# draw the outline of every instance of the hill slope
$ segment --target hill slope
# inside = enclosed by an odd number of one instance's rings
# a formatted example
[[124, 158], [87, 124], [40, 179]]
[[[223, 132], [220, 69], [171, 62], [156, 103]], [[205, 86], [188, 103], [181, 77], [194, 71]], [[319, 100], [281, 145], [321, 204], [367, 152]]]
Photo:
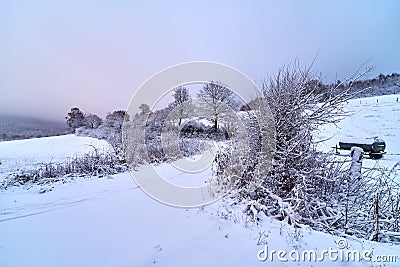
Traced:
[[67, 125], [64, 122], [52, 121], [24, 117], [0, 115], [0, 141], [18, 140], [23, 139], [42, 137], [61, 135], [68, 133]]

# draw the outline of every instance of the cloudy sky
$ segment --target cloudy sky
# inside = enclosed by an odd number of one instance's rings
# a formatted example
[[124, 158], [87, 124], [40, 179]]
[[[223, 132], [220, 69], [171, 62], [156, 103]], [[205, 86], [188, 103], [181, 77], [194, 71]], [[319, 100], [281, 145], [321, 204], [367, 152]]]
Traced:
[[372, 76], [384, 73], [400, 72], [400, 1], [316, 1], [106, 1], [33, 1], [0, 1], [0, 113], [35, 116], [61, 120], [72, 106], [79, 106], [82, 110], [103, 116], [109, 111], [126, 108], [134, 92], [149, 77], [167, 67], [184, 62], [200, 60], [218, 62], [237, 68], [259, 84], [266, 75], [276, 72], [281, 66], [296, 59], [305, 64], [311, 63], [316, 56], [315, 70], [323, 74], [326, 82], [351, 76], [364, 62], [375, 67]]

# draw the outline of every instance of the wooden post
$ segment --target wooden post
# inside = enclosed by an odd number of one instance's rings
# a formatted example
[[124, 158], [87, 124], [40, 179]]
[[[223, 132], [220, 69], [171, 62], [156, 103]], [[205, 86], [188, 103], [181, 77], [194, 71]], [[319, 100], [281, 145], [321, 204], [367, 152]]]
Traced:
[[378, 242], [379, 238], [379, 220], [378, 216], [379, 214], [379, 193], [377, 193], [375, 204], [375, 235], [373, 240]]

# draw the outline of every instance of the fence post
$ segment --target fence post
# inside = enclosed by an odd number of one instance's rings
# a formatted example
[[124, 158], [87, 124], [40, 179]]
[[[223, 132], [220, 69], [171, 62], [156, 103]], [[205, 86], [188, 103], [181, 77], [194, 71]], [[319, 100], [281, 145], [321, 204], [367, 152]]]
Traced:
[[379, 220], [378, 216], [379, 212], [379, 193], [377, 193], [375, 204], [375, 230], [374, 241], [377, 241], [378, 243], [379, 237]]
[[350, 175], [352, 180], [359, 178], [360, 178], [361, 174], [362, 163], [363, 157], [363, 151], [361, 148], [357, 147], [352, 147], [351, 150], [350, 155], [352, 158], [352, 160], [350, 168]]

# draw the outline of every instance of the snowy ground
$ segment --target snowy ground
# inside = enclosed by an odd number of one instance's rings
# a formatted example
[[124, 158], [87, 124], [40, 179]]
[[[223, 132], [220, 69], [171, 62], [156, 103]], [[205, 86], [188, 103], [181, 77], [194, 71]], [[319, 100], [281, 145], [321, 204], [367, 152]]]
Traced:
[[93, 152], [93, 146], [108, 151], [112, 150], [111, 146], [105, 141], [87, 137], [79, 137], [72, 134], [68, 135], [40, 138], [11, 141], [0, 142], [0, 182], [6, 173], [20, 169], [28, 169], [33, 168], [42, 163], [56, 162], [60, 162], [68, 158], [78, 157], [86, 153]]
[[[173, 208], [155, 201], [138, 188], [128, 172], [103, 178], [80, 179], [55, 185], [52, 191], [40, 194], [40, 187], [33, 187], [28, 190], [16, 187], [0, 192], [0, 266], [400, 266], [400, 247], [348, 238], [347, 248], [339, 251], [357, 250], [361, 252], [372, 249], [375, 262], [330, 260], [328, 254], [322, 262], [294, 261], [280, 262], [275, 253], [273, 261], [269, 258], [265, 262], [258, 260], [257, 253], [267, 245], [269, 250], [298, 250], [300, 254], [305, 250], [316, 250], [319, 256], [324, 250], [338, 249], [337, 242], [340, 238], [306, 229], [296, 230], [283, 223], [267, 218], [258, 227], [250, 222], [239, 209], [230, 209], [223, 200], [202, 208], [190, 209]], [[400, 103], [396, 103], [396, 96], [383, 96], [349, 102], [349, 109], [359, 112], [339, 125], [341, 129], [326, 127], [320, 133], [321, 137], [333, 137], [322, 147], [328, 149], [343, 137], [354, 135], [360, 137], [379, 136], [386, 140], [388, 153], [400, 153], [399, 135]], [[109, 148], [104, 142], [94, 139], [69, 135], [64, 136], [0, 143], [0, 175], [17, 168], [33, 166], [41, 162], [54, 161], [84, 153], [92, 148], [86, 144]], [[190, 186], [201, 184], [210, 176], [210, 170], [189, 176], [180, 173], [168, 164], [161, 164], [155, 168], [173, 183]], [[377, 263], [378, 255], [396, 255], [397, 263]], [[399, 156], [387, 155], [380, 162], [389, 166], [400, 160]]]
[[[380, 161], [365, 159], [362, 166], [370, 168], [377, 164], [389, 168], [393, 167], [400, 159], [400, 95], [387, 95], [383, 96], [373, 97], [351, 100], [345, 109], [353, 114], [346, 118], [337, 125], [327, 125], [322, 128], [319, 137], [321, 140], [330, 139], [320, 144], [320, 148], [325, 151], [333, 151], [333, 147], [340, 141], [349, 141], [354, 140], [368, 142], [373, 142], [373, 138], [377, 136], [386, 142], [386, 150], [387, 154]], [[340, 151], [341, 154], [349, 154], [349, 151]]]

